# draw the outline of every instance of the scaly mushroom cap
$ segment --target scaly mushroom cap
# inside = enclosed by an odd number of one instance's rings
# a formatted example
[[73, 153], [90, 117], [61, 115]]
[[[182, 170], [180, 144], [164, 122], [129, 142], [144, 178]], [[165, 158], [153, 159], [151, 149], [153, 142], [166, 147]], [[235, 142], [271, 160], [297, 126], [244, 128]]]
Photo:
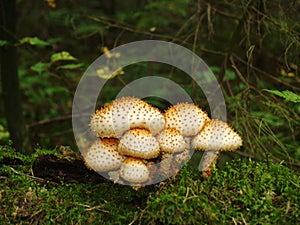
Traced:
[[169, 108], [165, 113], [166, 127], [169, 128], [174, 128], [180, 131], [183, 136], [193, 136], [197, 134], [202, 128], [205, 123], [210, 120], [207, 114], [201, 109], [197, 106], [193, 104], [187, 103], [179, 103]]
[[138, 98], [132, 97], [122, 97], [124, 98], [117, 99], [107, 106], [99, 110], [92, 116], [90, 125], [93, 133], [100, 137], [120, 137], [127, 131], [132, 128], [143, 128], [148, 129], [155, 135], [161, 131], [165, 127], [165, 122], [163, 114], [156, 108]]
[[142, 160], [130, 157], [126, 159], [125, 160], [122, 164], [120, 170], [120, 176], [125, 180], [131, 183], [141, 183], [145, 182], [150, 178], [149, 171], [147, 167], [143, 162]]
[[124, 156], [120, 155], [117, 149], [119, 141], [115, 139], [97, 139], [99, 140], [95, 141], [84, 156], [84, 160], [85, 164], [88, 168], [97, 172], [104, 172], [117, 169], [120, 168], [122, 162], [125, 158]]
[[191, 143], [192, 147], [193, 148], [199, 150], [213, 150], [218, 151], [216, 150], [225, 151], [233, 151], [242, 146], [242, 139], [228, 124], [224, 122], [219, 120], [213, 119], [205, 124], [203, 129], [193, 138]]
[[162, 151], [166, 152], [167, 153], [181, 152], [185, 150], [188, 147], [183, 136], [181, 135], [180, 131], [177, 130], [173, 128], [166, 128], [168, 129], [164, 129], [161, 133], [160, 132], [156, 138]]
[[148, 159], [157, 157], [160, 151], [159, 144], [154, 136], [153, 137], [151, 133], [149, 130], [137, 128], [136, 129], [132, 129], [126, 132], [122, 137], [118, 146], [118, 150], [120, 154], [134, 157], [139, 158]]
[[112, 114], [112, 104], [108, 104], [108, 105], [96, 111], [96, 113], [91, 116], [90, 127], [91, 130], [94, 135], [98, 137], [105, 138], [115, 137], [117, 136], [114, 126]]

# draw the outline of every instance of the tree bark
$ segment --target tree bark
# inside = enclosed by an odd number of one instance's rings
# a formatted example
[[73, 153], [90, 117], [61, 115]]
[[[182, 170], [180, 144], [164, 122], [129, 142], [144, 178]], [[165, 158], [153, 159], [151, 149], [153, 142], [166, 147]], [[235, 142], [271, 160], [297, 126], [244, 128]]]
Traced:
[[13, 145], [17, 151], [28, 154], [32, 152], [32, 148], [29, 146], [28, 135], [25, 125], [24, 118], [22, 112], [19, 84], [17, 64], [17, 53], [15, 45], [16, 41], [16, 0], [0, 0], [0, 39], [8, 42], [8, 44], [0, 48], [0, 58], [1, 80], [4, 110], [8, 128]]

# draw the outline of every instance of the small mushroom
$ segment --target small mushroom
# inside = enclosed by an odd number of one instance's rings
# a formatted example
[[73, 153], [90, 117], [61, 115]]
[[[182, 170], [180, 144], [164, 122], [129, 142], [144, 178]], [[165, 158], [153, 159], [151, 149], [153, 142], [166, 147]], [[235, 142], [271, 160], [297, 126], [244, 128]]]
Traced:
[[138, 184], [146, 182], [150, 177], [148, 168], [147, 167], [144, 162], [140, 159], [135, 158], [131, 157], [129, 157], [125, 159], [125, 160], [122, 164], [120, 170], [120, 177], [129, 182], [132, 184]]
[[199, 166], [203, 176], [206, 177], [212, 173], [212, 167], [216, 161], [218, 157], [220, 151], [233, 151], [239, 148], [242, 144], [242, 139], [228, 124], [224, 122], [219, 120], [213, 119], [205, 124], [202, 130], [192, 139], [191, 144], [192, 148], [199, 150], [203, 150], [205, 151]]
[[149, 130], [137, 128], [136, 129], [132, 129], [126, 132], [122, 137], [118, 146], [118, 150], [120, 154], [138, 158], [147, 159], [149, 159], [157, 157], [160, 151], [159, 144], [156, 139], [151, 133]]
[[193, 104], [187, 103], [179, 103], [169, 108], [165, 113], [166, 127], [169, 128], [174, 128], [180, 131], [183, 136], [193, 136], [197, 134], [202, 128], [205, 123], [210, 120], [207, 114], [201, 109], [197, 106]]
[[99, 139], [95, 141], [87, 151], [87, 152], [84, 156], [84, 160], [85, 164], [88, 168], [97, 172], [106, 172], [112, 170], [116, 170], [120, 168], [122, 162], [125, 158], [124, 156], [120, 155], [121, 154], [117, 151], [117, 147], [119, 142], [117, 139], [110, 139], [107, 138], [103, 139]]
[[188, 147], [184, 137], [183, 137], [179, 131], [173, 128], [166, 128], [168, 129], [164, 129], [161, 133], [159, 133], [157, 137], [156, 137], [161, 149], [161, 151], [168, 153], [181, 152], [185, 150]]

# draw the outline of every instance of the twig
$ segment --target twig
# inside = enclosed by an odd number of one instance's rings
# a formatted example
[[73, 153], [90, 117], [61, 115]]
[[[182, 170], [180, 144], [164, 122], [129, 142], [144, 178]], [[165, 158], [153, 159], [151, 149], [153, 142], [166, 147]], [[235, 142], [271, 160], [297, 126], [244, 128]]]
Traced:
[[295, 186], [300, 189], [300, 186], [295, 183], [288, 177], [285, 178], [289, 181]]
[[45, 209], [39, 209], [39, 210], [35, 212], [30, 216], [29, 221], [31, 219], [43, 211]]
[[249, 225], [248, 224], [245, 219], [243, 215], [241, 214], [242, 219], [245, 225]]
[[42, 178], [33, 176], [31, 175], [26, 174], [16, 171], [14, 168], [10, 167], [9, 167], [12, 171], [14, 173], [18, 175], [25, 176], [27, 178], [33, 179], [34, 180], [40, 183], [45, 183], [49, 182], [54, 185], [58, 185], [57, 183], [50, 181], [48, 181]]
[[74, 117], [75, 117], [90, 116], [90, 114], [74, 114], [76, 115], [68, 114], [70, 115], [66, 115], [54, 118], [53, 119], [43, 120], [33, 123], [29, 125], [28, 126], [29, 129], [36, 127], [41, 126], [47, 125], [53, 123], [60, 122], [71, 119]]
[[[281, 83], [296, 90], [300, 91], [300, 86], [299, 89], [296, 85], [292, 85], [288, 83], [283, 81], [284, 80], [280, 80], [272, 75], [273, 74], [270, 74], [252, 65], [249, 65], [252, 69], [276, 81], [277, 82]], [[232, 56], [240, 62], [244, 64], [245, 65], [247, 65], [247, 62], [235, 54], [233, 53], [232, 52]]]
[[[263, 16], [276, 26], [280, 28], [282, 28], [282, 23], [278, 22], [275, 20], [271, 18], [267, 15], [263, 13], [255, 7], [252, 7], [253, 10], [258, 14]], [[296, 36], [299, 37], [300, 33], [299, 33], [295, 30], [292, 29], [288, 30], [290, 29], [286, 30], [291, 34]]]
[[104, 206], [99, 205], [95, 206], [90, 206], [85, 204], [79, 203], [69, 203], [76, 206], [80, 206], [85, 207], [85, 210], [88, 211], [97, 210], [103, 212], [108, 213], [111, 211], [100, 209]]
[[[215, 7], [212, 7], [213, 10], [217, 13], [225, 17], [226, 17], [236, 20], [236, 19], [240, 19], [240, 16], [238, 15], [230, 14], [223, 11]], [[211, 4], [205, 1], [202, 0], [200, 1], [207, 5]]]
[[187, 43], [182, 40], [183, 39], [176, 38], [172, 36], [161, 34], [159, 34], [147, 31], [140, 31], [127, 25], [119, 24], [110, 22], [105, 18], [101, 18], [103, 17], [98, 18], [90, 16], [88, 16], [88, 18], [93, 20], [93, 21], [101, 23], [107, 25], [108, 27], [120, 29], [134, 33], [141, 34], [143, 34], [149, 36], [160, 38], [167, 39], [182, 43]]
[[235, 225], [239, 224], [237, 223], [235, 218], [233, 216], [232, 219]]

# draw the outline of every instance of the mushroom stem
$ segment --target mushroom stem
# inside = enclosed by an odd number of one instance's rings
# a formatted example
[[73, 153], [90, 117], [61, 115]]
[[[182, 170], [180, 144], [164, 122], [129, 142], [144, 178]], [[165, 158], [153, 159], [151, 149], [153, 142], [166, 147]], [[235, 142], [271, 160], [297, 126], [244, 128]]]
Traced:
[[162, 159], [160, 163], [160, 172], [163, 176], [168, 177], [172, 174], [172, 168], [173, 154], [169, 153], [165, 153], [162, 157]]
[[199, 169], [202, 173], [202, 177], [204, 177], [204, 178], [211, 175], [212, 173], [212, 168], [214, 164], [215, 164], [220, 153], [220, 151], [208, 150], [206, 151], [205, 151], [203, 155], [199, 165]]

